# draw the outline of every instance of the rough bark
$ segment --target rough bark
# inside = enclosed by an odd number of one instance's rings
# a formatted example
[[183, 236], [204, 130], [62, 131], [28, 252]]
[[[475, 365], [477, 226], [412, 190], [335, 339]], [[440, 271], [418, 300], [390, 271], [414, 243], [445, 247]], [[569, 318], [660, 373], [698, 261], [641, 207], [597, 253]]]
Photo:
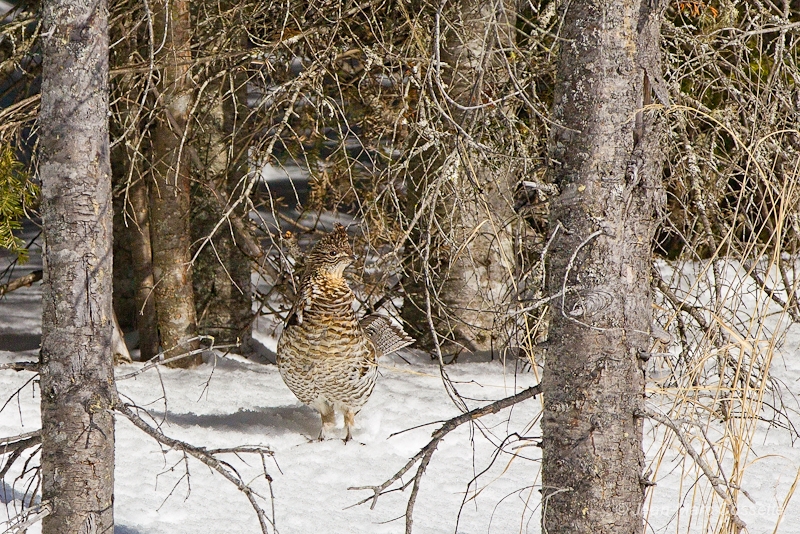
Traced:
[[[154, 283], [152, 269], [152, 254], [149, 223], [149, 202], [146, 182], [140, 173], [134, 172], [134, 177], [128, 184], [132, 162], [125, 143], [119, 143], [111, 152], [112, 170], [112, 181], [114, 188], [114, 308], [122, 330], [137, 329], [139, 336], [140, 359], [146, 362], [158, 353], [159, 343], [154, 299], [152, 295]], [[112, 138], [115, 133], [112, 125]]]
[[108, 129], [108, 65], [107, 6], [103, 0], [88, 3], [68, 0], [49, 0], [43, 4], [44, 33], [40, 123], [40, 175], [42, 182], [42, 215], [45, 240], [44, 255], [42, 344], [40, 381], [42, 397], [42, 500], [52, 502], [53, 510], [43, 521], [43, 534], [62, 534], [113, 531], [114, 420], [111, 413], [114, 385], [112, 354], [112, 216]]
[[[197, 341], [188, 341], [196, 336], [196, 316], [192, 288], [192, 276], [190, 263], [190, 160], [186, 143], [190, 135], [189, 119], [193, 89], [190, 70], [191, 59], [189, 2], [185, 0], [153, 1], [154, 46], [161, 47], [156, 59], [160, 74], [157, 103], [159, 117], [152, 135], [152, 182], [150, 186], [150, 220], [155, 288], [154, 292], [161, 345], [169, 357], [197, 349]], [[197, 355], [174, 361], [173, 366], [190, 367], [202, 363], [202, 355]]]
[[[240, 89], [232, 94], [225, 90], [230, 86], [227, 80], [213, 84], [207, 92], [209, 96], [202, 122], [204, 126], [203, 132], [198, 132], [194, 143], [199, 157], [198, 181], [193, 189], [192, 206], [192, 235], [194, 242], [204, 245], [194, 263], [193, 278], [199, 333], [213, 336], [217, 344], [238, 345], [238, 351], [248, 351], [252, 332], [252, 298], [250, 288], [250, 260], [237, 246], [232, 223], [226, 221], [212, 236], [214, 229], [225, 214], [230, 199], [234, 199], [244, 191], [242, 180], [246, 172], [246, 147], [242, 130], [243, 114], [244, 80], [234, 75], [233, 82]], [[247, 214], [243, 204], [241, 209], [236, 210], [229, 217], [242, 219]]]
[[148, 361], [159, 353], [159, 341], [157, 319], [154, 294], [154, 282], [152, 252], [152, 244], [149, 217], [149, 202], [148, 185], [142, 176], [132, 181], [129, 188], [129, 195], [131, 218], [127, 228], [133, 266], [133, 274], [136, 308], [135, 312], [137, 329], [139, 334], [140, 361]]
[[[504, 54], [513, 43], [515, 5], [511, 2], [461, 1], [448, 24], [441, 43], [442, 79], [440, 102], [456, 126], [446, 145], [423, 155], [421, 161], [411, 166], [416, 169], [415, 190], [410, 192], [410, 209], [417, 210], [419, 200], [432, 188], [430, 175], [433, 170], [433, 180], [443, 180], [437, 212], [437, 226], [440, 233], [434, 239], [430, 261], [432, 276], [428, 289], [433, 295], [433, 320], [438, 333], [446, 340], [445, 352], [457, 354], [462, 351], [499, 353], [506, 347], [508, 338], [507, 312], [513, 286], [514, 263], [513, 200], [514, 169], [500, 152], [489, 153], [480, 151], [466, 137], [493, 147], [492, 133], [486, 127], [498, 118], [495, 105], [483, 107], [508, 78]], [[418, 278], [405, 284], [409, 299], [402, 312], [409, 325], [427, 325], [424, 279]]]
[[545, 403], [543, 422], [543, 533], [643, 533], [642, 503], [644, 494], [641, 409], [645, 383], [638, 355], [647, 349], [652, 316], [650, 277], [652, 240], [656, 226], [656, 209], [662, 201], [660, 135], [657, 123], [640, 109], [651, 97], [646, 75], [660, 70], [658, 31], [662, 9], [646, 0], [629, 0], [613, 3], [583, 0], [571, 2], [565, 13], [549, 143], [551, 170], [561, 194], [550, 204], [550, 232], [555, 235], [547, 259], [547, 292], [553, 296], [564, 289], [564, 296], [552, 302], [543, 384]]
[[[148, 182], [144, 162], [149, 160], [149, 155], [140, 154], [141, 140], [148, 132], [143, 131], [141, 109], [129, 92], [137, 84], [136, 80], [147, 82], [130, 74], [111, 78], [111, 100], [114, 104], [110, 123], [112, 147], [111, 156], [114, 199], [114, 307], [121, 325], [124, 329], [137, 329], [141, 361], [146, 361], [157, 355], [159, 348], [152, 265], [152, 247], [150, 235]], [[110, 40], [116, 44], [111, 53], [111, 66], [124, 64], [129, 57], [149, 57], [147, 28], [141, 27], [136, 31], [119, 24], [111, 27]]]

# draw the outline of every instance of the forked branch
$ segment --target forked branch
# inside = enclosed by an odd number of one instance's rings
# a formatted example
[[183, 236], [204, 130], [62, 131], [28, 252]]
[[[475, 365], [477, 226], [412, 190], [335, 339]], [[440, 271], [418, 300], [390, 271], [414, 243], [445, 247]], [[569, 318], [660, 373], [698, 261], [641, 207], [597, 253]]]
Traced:
[[8, 521], [9, 527], [1, 534], [25, 534], [27, 529], [51, 513], [53, 508], [51, 501], [44, 501], [44, 502], [26, 509], [19, 514]]
[[[229, 481], [240, 491], [245, 494], [256, 513], [263, 534], [268, 534], [270, 526], [276, 533], [274, 516], [270, 519], [265, 511], [259, 504], [256, 498], [267, 499], [257, 493], [239, 477], [235, 471], [223, 461], [219, 460], [215, 455], [225, 453], [254, 453], [271, 456], [273, 452], [266, 447], [255, 446], [209, 450], [167, 436], [159, 429], [150, 425], [135, 412], [132, 405], [119, 402], [114, 408], [123, 415], [137, 427], [160, 443], [174, 450], [183, 452], [197, 459], [220, 474]], [[272, 478], [264, 470], [264, 475], [271, 486]]]
[[419, 465], [414, 476], [412, 489], [407, 506], [405, 516], [406, 522], [405, 533], [410, 534], [412, 530], [413, 518], [413, 510], [422, 477], [440, 441], [448, 434], [463, 424], [500, 411], [530, 398], [535, 397], [541, 393], [541, 385], [537, 384], [514, 395], [462, 414], [447, 421], [432, 434], [431, 440], [392, 477], [380, 485], [372, 486], [349, 487], [348, 490], [373, 490], [373, 495], [364, 499], [352, 506], [357, 506], [372, 500], [370, 509], [374, 509], [380, 496], [391, 491], [404, 490], [410, 483], [401, 484], [399, 488], [388, 490], [392, 485], [399, 480], [419, 462]]
[[746, 529], [746, 523], [737, 515], [737, 507], [724, 481], [714, 474], [711, 467], [706, 463], [700, 455], [692, 446], [687, 436], [681, 429], [678, 422], [661, 413], [656, 412], [651, 409], [646, 408], [642, 410], [644, 415], [666, 426], [671, 429], [689, 455], [701, 470], [712, 486], [713, 490], [718, 494], [725, 504], [736, 532], [738, 533]]
[[10, 454], [0, 469], [0, 481], [4, 478], [10, 468], [23, 453], [27, 449], [41, 445], [41, 429], [30, 432], [10, 437], [0, 438], [0, 455]]

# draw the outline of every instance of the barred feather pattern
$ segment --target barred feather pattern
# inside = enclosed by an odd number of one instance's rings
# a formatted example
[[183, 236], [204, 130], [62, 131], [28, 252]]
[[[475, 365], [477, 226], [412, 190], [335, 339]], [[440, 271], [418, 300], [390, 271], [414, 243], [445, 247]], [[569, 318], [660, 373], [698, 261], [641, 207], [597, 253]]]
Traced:
[[389, 319], [383, 316], [374, 314], [363, 318], [360, 322], [363, 329], [373, 343], [379, 356], [385, 356], [412, 344], [416, 341], [408, 335], [398, 326], [392, 324]]
[[300, 401], [315, 408], [321, 414], [322, 428], [319, 438], [323, 439], [335, 423], [335, 411], [343, 412], [347, 431], [346, 442], [350, 439], [355, 416], [367, 401], [373, 390], [377, 377], [377, 348], [360, 324], [353, 309], [354, 296], [343, 276], [344, 269], [353, 261], [352, 252], [346, 232], [341, 225], [337, 225], [333, 232], [325, 236], [308, 254], [298, 297], [290, 313], [277, 347], [277, 361], [282, 378], [289, 388]]
[[278, 364], [282, 377], [289, 388], [301, 402], [313, 406], [328, 402], [343, 411], [349, 408], [356, 412], [365, 404], [373, 389], [377, 375], [377, 356], [375, 346], [362, 329], [352, 308], [353, 295], [344, 279], [337, 280], [330, 277], [313, 277], [308, 280], [309, 292], [302, 310], [302, 320], [297, 324], [287, 325], [278, 343]]

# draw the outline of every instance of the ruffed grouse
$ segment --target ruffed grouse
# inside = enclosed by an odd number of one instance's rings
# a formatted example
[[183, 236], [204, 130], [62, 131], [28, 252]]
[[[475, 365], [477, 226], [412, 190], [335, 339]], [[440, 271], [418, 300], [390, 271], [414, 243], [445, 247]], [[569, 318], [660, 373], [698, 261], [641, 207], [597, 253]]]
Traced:
[[377, 376], [377, 358], [409, 345], [415, 341], [381, 315], [370, 315], [359, 322], [353, 308], [354, 296], [343, 275], [344, 269], [354, 261], [352, 249], [344, 227], [338, 223], [332, 232], [324, 236], [308, 253], [297, 299], [290, 312], [277, 347], [277, 361], [282, 378], [289, 388], [300, 401], [316, 409], [321, 415], [323, 425], [318, 439], [323, 440], [335, 424], [335, 411], [343, 412], [346, 431], [345, 443], [351, 439], [355, 416], [367, 401], [373, 390]]

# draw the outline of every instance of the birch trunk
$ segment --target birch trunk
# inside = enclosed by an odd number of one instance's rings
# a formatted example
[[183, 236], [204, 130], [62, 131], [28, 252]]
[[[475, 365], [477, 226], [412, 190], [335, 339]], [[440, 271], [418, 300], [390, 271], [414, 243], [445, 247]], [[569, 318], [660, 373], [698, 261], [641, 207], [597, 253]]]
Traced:
[[107, 6], [103, 0], [87, 3], [68, 0], [48, 0], [43, 5], [44, 32], [40, 124], [40, 175], [42, 183], [42, 216], [45, 235], [41, 364], [42, 462], [42, 500], [51, 502], [52, 511], [43, 521], [43, 534], [113, 532], [114, 445], [112, 333], [112, 213], [108, 123], [108, 65]]

